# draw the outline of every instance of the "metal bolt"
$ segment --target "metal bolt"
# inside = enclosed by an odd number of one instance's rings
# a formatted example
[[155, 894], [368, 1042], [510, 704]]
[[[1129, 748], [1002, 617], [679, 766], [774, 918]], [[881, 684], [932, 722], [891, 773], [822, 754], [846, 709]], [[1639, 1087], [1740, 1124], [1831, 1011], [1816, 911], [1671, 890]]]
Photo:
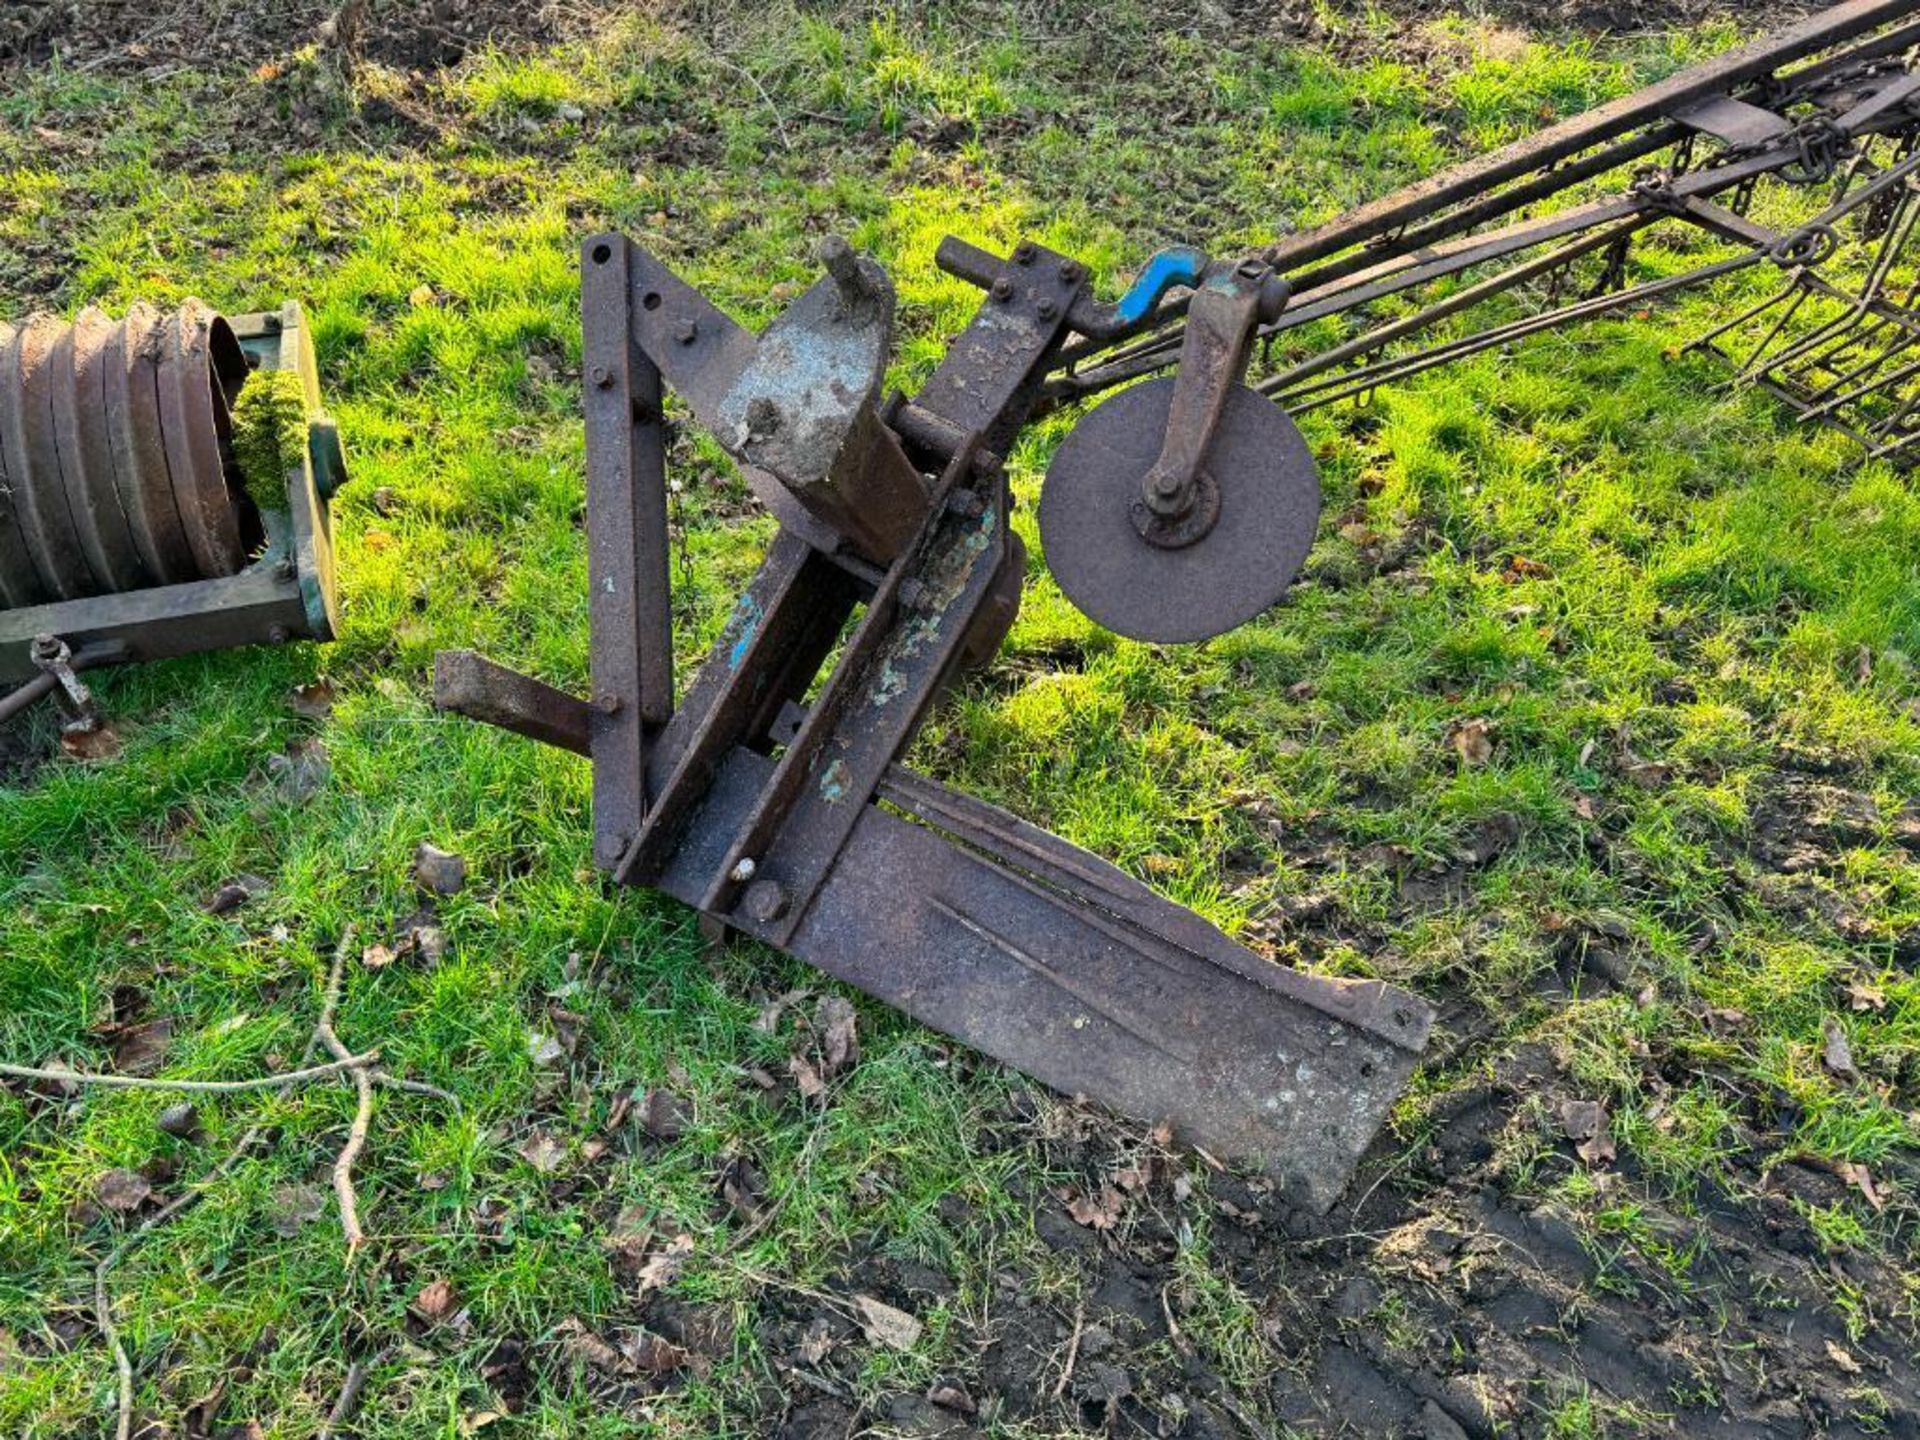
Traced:
[[602, 364], [597, 364], [592, 367], [590, 374], [591, 382], [596, 388], [603, 389], [611, 388], [613, 381], [613, 376], [608, 367]]
[[732, 868], [729, 873], [729, 880], [735, 883], [744, 883], [752, 879], [756, 871], [756, 863], [751, 857], [742, 857]]
[[291, 633], [285, 625], [275, 624], [268, 630], [268, 640], [274, 644], [285, 644], [291, 639]]
[[844, 303], [850, 306], [868, 303], [877, 298], [874, 287], [860, 265], [858, 256], [844, 238], [837, 235], [829, 235], [819, 245], [817, 255], [836, 283]]
[[1071, 260], [1063, 260], [1060, 265], [1058, 273], [1060, 279], [1063, 283], [1071, 285], [1076, 284], [1081, 280], [1084, 272], [1082, 267], [1078, 262]]
[[1039, 316], [1042, 320], [1051, 320], [1058, 314], [1058, 306], [1051, 298], [1043, 298], [1038, 303], [1036, 308]]
[[602, 713], [610, 716], [618, 713], [621, 708], [621, 701], [619, 696], [611, 692], [603, 692], [595, 698], [595, 706]]
[[748, 918], [758, 923], [767, 924], [779, 919], [788, 910], [789, 898], [784, 888], [772, 880], [761, 880], [753, 883], [746, 889], [740, 908]]
[[278, 562], [275, 568], [276, 577], [281, 580], [289, 580], [294, 578], [296, 573], [296, 566], [294, 560], [290, 557], [285, 557]]
[[979, 517], [985, 511], [985, 501], [981, 495], [972, 490], [953, 490], [947, 497], [946, 508], [952, 513], [963, 518], [971, 519]]
[[1013, 286], [1010, 280], [1005, 277], [1000, 277], [993, 282], [990, 292], [993, 299], [1004, 302], [1010, 299], [1013, 293]]
[[698, 328], [695, 320], [687, 319], [679, 322], [674, 331], [675, 338], [681, 345], [688, 345], [694, 343], [698, 336]]
[[1030, 265], [1035, 257], [1035, 247], [1032, 242], [1022, 241], [1017, 244], [1012, 253], [1012, 258], [1015, 263], [1022, 265]]

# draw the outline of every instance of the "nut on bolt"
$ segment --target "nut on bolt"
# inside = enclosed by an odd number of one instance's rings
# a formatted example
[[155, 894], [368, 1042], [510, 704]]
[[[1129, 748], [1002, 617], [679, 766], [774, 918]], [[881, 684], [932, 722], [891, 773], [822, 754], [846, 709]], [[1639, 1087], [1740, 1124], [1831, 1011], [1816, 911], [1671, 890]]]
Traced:
[[607, 366], [603, 364], [597, 364], [592, 367], [590, 374], [591, 382], [596, 388], [603, 389], [609, 388], [613, 383], [613, 375]]
[[688, 345], [694, 343], [698, 336], [698, 325], [693, 319], [686, 319], [679, 322], [674, 331], [675, 338], [681, 345]]
[[1004, 276], [995, 280], [989, 290], [994, 300], [1005, 302], [1010, 299], [1013, 293], [1013, 286], [1011, 281]]

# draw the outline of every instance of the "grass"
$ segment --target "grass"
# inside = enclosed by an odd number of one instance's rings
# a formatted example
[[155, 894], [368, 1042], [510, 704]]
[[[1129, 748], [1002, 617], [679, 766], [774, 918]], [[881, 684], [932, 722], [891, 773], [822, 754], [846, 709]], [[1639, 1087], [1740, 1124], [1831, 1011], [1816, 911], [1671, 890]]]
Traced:
[[[709, 1371], [610, 1409], [561, 1362], [540, 1373], [513, 1435], [754, 1433], [775, 1371], [755, 1322], [772, 1296], [843, 1286], [851, 1258], [877, 1250], [954, 1276], [913, 1354], [873, 1353], [859, 1395], [919, 1391], [965, 1354], [1000, 1269], [1042, 1263], [1019, 1196], [1055, 1182], [1041, 1146], [1005, 1136], [1013, 1078], [863, 1001], [860, 1061], [817, 1106], [748, 1078], [783, 1073], [811, 999], [758, 1026], [767, 997], [822, 982], [769, 954], [708, 955], [687, 913], [591, 874], [586, 770], [574, 759], [430, 711], [432, 652], [468, 644], [578, 691], [587, 678], [575, 243], [592, 228], [622, 227], [754, 325], [809, 281], [816, 238], [840, 230], [888, 264], [902, 292], [898, 383], [925, 378], [972, 299], [931, 265], [942, 232], [1003, 248], [1023, 234], [1087, 258], [1106, 294], [1159, 242], [1257, 243], [1728, 44], [1731, 32], [1568, 47], [1447, 21], [1420, 65], [1367, 51], [1368, 22], [1347, 21], [1343, 56], [1258, 39], [1223, 50], [1119, 4], [1091, 31], [964, 30], [956, 13], [772, 12], [732, 35], [632, 20], [584, 43], [482, 55], [424, 80], [308, 54], [260, 71], [127, 82], [55, 67], [15, 78], [0, 98], [0, 311], [199, 297], [232, 312], [303, 300], [356, 482], [335, 501], [347, 629], [335, 647], [194, 658], [99, 679], [125, 753], [106, 765], [49, 764], [0, 791], [0, 1056], [101, 1065], [112, 1020], [170, 1020], [169, 1071], [210, 1078], [252, 1075], [305, 1043], [331, 946], [348, 923], [389, 940], [418, 906], [409, 857], [423, 839], [468, 856], [475, 879], [438, 909], [446, 956], [351, 973], [338, 1028], [465, 1107], [385, 1093], [360, 1189], [376, 1251], [346, 1270], [332, 1219], [289, 1223], [286, 1187], [321, 1183], [352, 1108], [345, 1087], [207, 1104], [200, 1144], [158, 1133], [159, 1096], [102, 1092], [63, 1104], [0, 1089], [0, 1432], [35, 1437], [98, 1433], [110, 1411], [111, 1370], [88, 1334], [93, 1266], [120, 1228], [89, 1205], [103, 1171], [143, 1166], [177, 1190], [254, 1122], [274, 1140], [123, 1266], [114, 1286], [145, 1409], [168, 1414], [223, 1385], [222, 1411], [276, 1437], [313, 1434], [352, 1356], [396, 1341], [360, 1424], [366, 1437], [459, 1433], [493, 1405], [499, 1342], [623, 1313], [605, 1236], [627, 1206], [698, 1243], [671, 1295], [722, 1316], [731, 1341]], [[1913, 667], [1920, 654], [1920, 500], [1909, 481], [1664, 350], [1701, 312], [1552, 336], [1307, 420], [1328, 487], [1324, 530], [1292, 602], [1206, 647], [1156, 650], [1099, 633], [1067, 606], [1037, 560], [1007, 652], [929, 725], [920, 762], [1122, 864], [1287, 963], [1387, 978], [1456, 1002], [1465, 1057], [1422, 1073], [1396, 1131], [1411, 1146], [1429, 1109], [1512, 1042], [1547, 1044], [1579, 1093], [1607, 1101], [1627, 1176], [1604, 1192], [1545, 1143], [1506, 1156], [1500, 1184], [1568, 1205], [1601, 1251], [1679, 1288], [1696, 1256], [1640, 1223], [1638, 1204], [1744, 1192], [1790, 1156], [1866, 1165], [1882, 1195], [1802, 1211], [1814, 1244], [1909, 1266], [1920, 870], [1893, 832], [1920, 775]], [[683, 430], [675, 450], [681, 662], [702, 654], [769, 534], [712, 442]], [[1869, 797], [1879, 819], [1815, 876], [1781, 877], [1755, 859], [1774, 793], [1816, 770]], [[1194, 1343], [1250, 1394], [1280, 1357], [1205, 1232], [1178, 1257]], [[616, 1097], [652, 1086], [684, 1097], [686, 1133], [662, 1143], [610, 1122]], [[1628, 957], [1626, 990], [1554, 989], [1567, 946], [1602, 941]], [[747, 1159], [778, 1211], [754, 1234], [716, 1198], [716, 1169]], [[1621, 1416], [1588, 1392], [1540, 1397], [1550, 1434], [1609, 1434]], [[1012, 459], [1029, 551], [1038, 480], [1066, 421], [1030, 433]], [[409, 1332], [408, 1302], [439, 1278], [459, 1295], [463, 1328]], [[1403, 906], [1396, 871], [1458, 868], [1448, 904]], [[326, 778], [303, 800], [284, 783], [285, 757], [323, 744]], [[266, 893], [227, 917], [201, 903], [238, 873], [267, 877]], [[339, 698], [325, 719], [296, 714], [288, 690], [324, 675]], [[1841, 1022], [1864, 1082], [1822, 1068], [1825, 1025]], [[1834, 1313], [1869, 1327], [1899, 1302], [1837, 1290]], [[1518, 836], [1491, 864], [1454, 862], [1490, 822]], [[1489, 726], [1491, 763], [1465, 764], [1451, 738], [1465, 720]], [[544, 1173], [520, 1153], [536, 1129], [558, 1137], [564, 1158]], [[562, 1024], [580, 1037], [569, 1065], [534, 1052]]]

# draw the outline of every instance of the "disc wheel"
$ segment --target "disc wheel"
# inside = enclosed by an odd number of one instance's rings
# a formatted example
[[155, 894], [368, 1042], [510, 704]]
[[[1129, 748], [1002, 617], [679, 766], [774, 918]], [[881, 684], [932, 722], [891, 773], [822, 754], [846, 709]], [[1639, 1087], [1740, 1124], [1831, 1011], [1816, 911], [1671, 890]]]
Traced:
[[210, 578], [238, 573], [245, 561], [237, 498], [230, 487], [219, 443], [225, 417], [224, 395], [216, 399], [212, 350], [217, 343], [237, 345], [225, 323], [205, 306], [191, 301], [176, 314], [163, 318], [158, 379], [162, 428], [178, 514], [201, 574]]
[[111, 332], [103, 359], [108, 421], [113, 450], [115, 483], [141, 559], [160, 584], [176, 584], [200, 578], [174, 496], [162, 426], [158, 382], [165, 319], [152, 306], [137, 302], [120, 325]]
[[109, 592], [127, 592], [153, 583], [137, 551], [117, 486], [108, 421], [104, 375], [108, 336], [116, 327], [100, 310], [89, 307], [57, 341], [51, 355], [54, 430], [73, 524], [91, 569]]
[[[19, 519], [16, 497], [19, 487], [12, 475], [16, 445], [9, 437], [10, 426], [6, 417], [4, 403], [0, 403], [0, 608], [19, 608], [41, 603], [50, 597], [32, 560]], [[0, 369], [12, 354], [16, 338], [14, 328], [0, 323]]]
[[7, 446], [7, 469], [21, 533], [44, 587], [55, 599], [68, 600], [99, 593], [105, 587], [93, 574], [79, 540], [69, 507], [55, 432], [52, 397], [54, 351], [66, 328], [50, 316], [35, 316], [18, 329], [0, 362], [0, 441]]
[[1206, 469], [1218, 492], [1218, 518], [1202, 537], [1178, 548], [1162, 548], [1144, 538], [1134, 519], [1145, 477], [1160, 455], [1175, 381], [1166, 377], [1138, 384], [1103, 402], [1083, 419], [1057, 451], [1044, 482], [1038, 520], [1049, 569], [1066, 596], [1087, 617], [1118, 634], [1155, 643], [1197, 642], [1245, 624], [1280, 599], [1303, 563], [1316, 533], [1321, 501], [1317, 470], [1310, 451], [1293, 420], [1275, 404], [1242, 385], [1231, 391], [1208, 452]]

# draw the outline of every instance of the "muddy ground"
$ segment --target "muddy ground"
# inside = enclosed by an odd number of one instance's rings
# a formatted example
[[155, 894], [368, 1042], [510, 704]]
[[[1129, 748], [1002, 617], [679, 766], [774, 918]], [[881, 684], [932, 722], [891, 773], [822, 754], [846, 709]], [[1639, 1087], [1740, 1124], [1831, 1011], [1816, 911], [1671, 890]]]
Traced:
[[[579, 0], [323, 0], [190, 0], [151, 7], [126, 6], [109, 0], [10, 0], [0, 8], [0, 62], [43, 63], [56, 55], [67, 65], [108, 72], [211, 65], [251, 66], [280, 58], [306, 44], [349, 49], [362, 58], [403, 71], [456, 64], [473, 50], [491, 45], [509, 49], [552, 41], [591, 26], [597, 5]], [[1730, 16], [1751, 19], [1750, 9], [1721, 0], [1390, 0], [1362, 7], [1346, 0], [1322, 8], [1307, 0], [1195, 0], [1190, 14], [1170, 16], [1170, 22], [1221, 32], [1278, 33], [1317, 39], [1328, 33], [1327, 18], [1384, 15], [1410, 30], [1440, 15], [1460, 13], [1543, 34], [1616, 34], [1670, 29]], [[1786, 0], [1772, 10], [1783, 22], [1818, 6]], [[697, 0], [683, 0], [669, 9], [697, 9]]]

